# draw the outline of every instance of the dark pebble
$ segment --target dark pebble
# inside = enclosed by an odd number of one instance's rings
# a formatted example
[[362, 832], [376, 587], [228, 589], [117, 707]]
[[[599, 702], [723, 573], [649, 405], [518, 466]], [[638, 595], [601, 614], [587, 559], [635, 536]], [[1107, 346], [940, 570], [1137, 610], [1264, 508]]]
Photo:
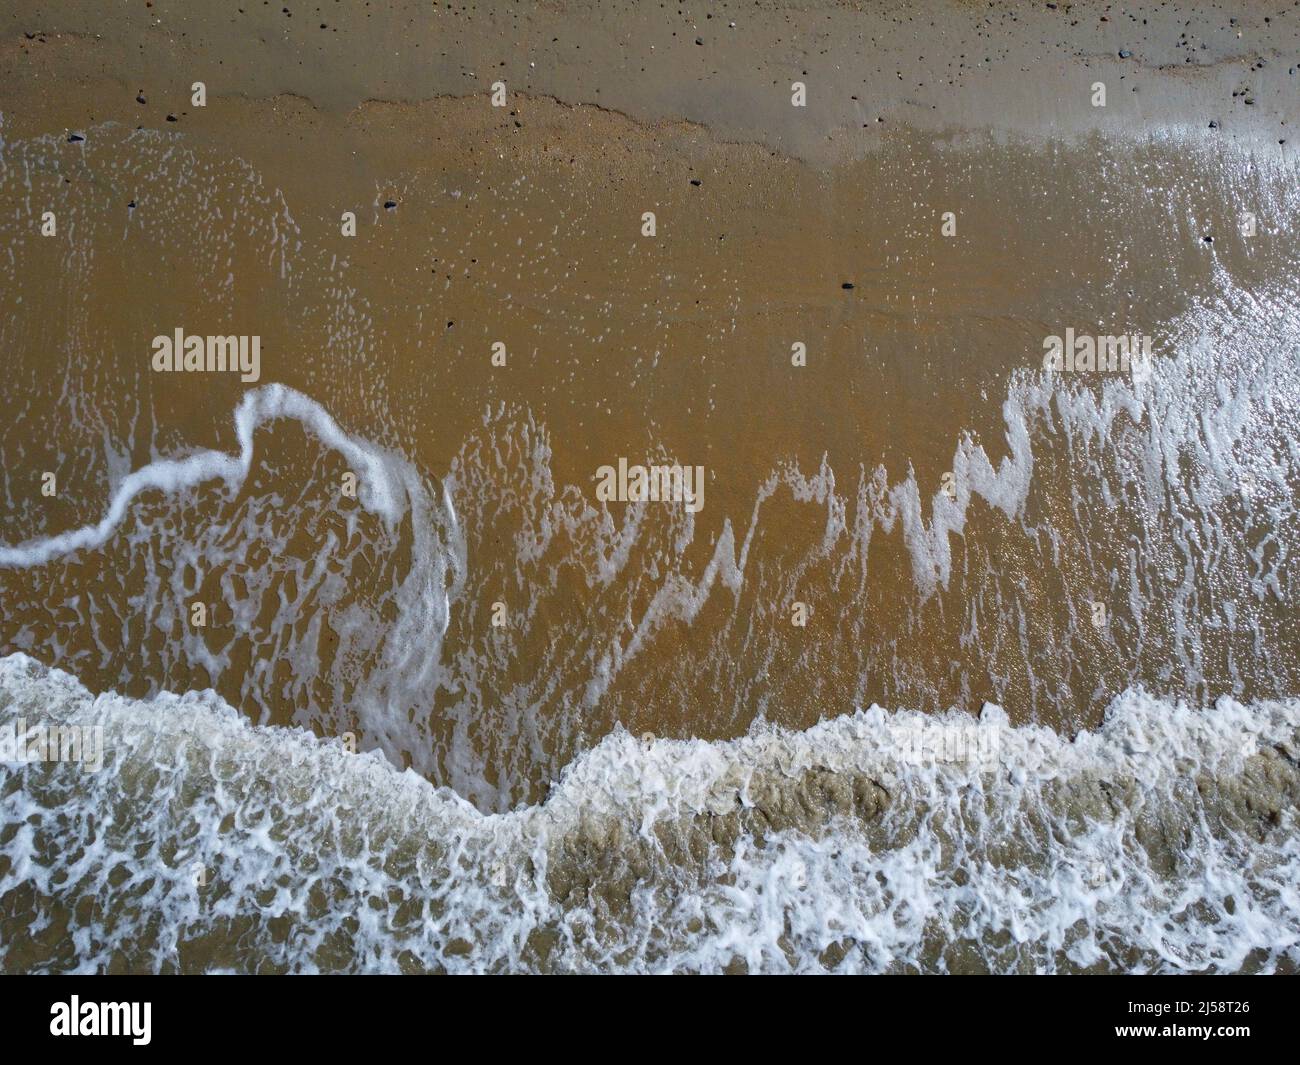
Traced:
[[390, 200], [386, 200], [384, 204], [384, 208], [388, 210], [392, 210], [396, 208], [397, 204], [396, 201]]
[[169, 114], [165, 117], [167, 122], [176, 122], [179, 120], [173, 114]]
[[1119, 58], [1124, 59], [1132, 58], [1131, 57], [1133, 53], [1129, 50], [1125, 49], [1121, 49], [1118, 53]]
[[84, 136], [77, 133], [70, 133], [68, 137], [68, 142], [81, 142], [85, 140]]
[[700, 179], [691, 179], [690, 182], [691, 185], [696, 187], [701, 186], [702, 183]]
[[841, 287], [845, 290], [851, 290], [855, 287], [853, 283], [849, 282], [844, 282]]
[[1207, 234], [1202, 237], [1202, 242], [1209, 244], [1213, 244], [1213, 237]]
[[1216, 121], [1212, 120], [1209, 124], [1209, 129], [1218, 129], [1219, 125]]
[[137, 95], [136, 102], [142, 105], [146, 104], [147, 102], [146, 98], [142, 95]]

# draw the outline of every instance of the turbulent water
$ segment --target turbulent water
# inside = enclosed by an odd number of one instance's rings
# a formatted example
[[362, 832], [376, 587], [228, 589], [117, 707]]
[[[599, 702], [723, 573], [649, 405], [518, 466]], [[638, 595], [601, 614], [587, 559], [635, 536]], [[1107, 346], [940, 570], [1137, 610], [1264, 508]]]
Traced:
[[90, 695], [71, 677], [14, 654], [0, 664], [3, 723], [21, 715], [103, 727], [111, 758], [98, 775], [73, 766], [6, 776], [1, 794], [4, 920], [30, 930], [5, 944], [5, 966], [39, 970], [444, 971], [1093, 971], [1276, 971], [1300, 962], [1300, 845], [1292, 818], [1300, 789], [1300, 701], [1242, 705], [1226, 698], [1200, 711], [1130, 692], [1113, 704], [1101, 729], [1068, 742], [1047, 728], [1010, 728], [1001, 709], [987, 705], [977, 721], [871, 709], [794, 734], [770, 727], [732, 742], [640, 740], [620, 731], [571, 765], [546, 803], [493, 816], [374, 755], [357, 755], [298, 730], [256, 727], [212, 695], [162, 696], [146, 701]]

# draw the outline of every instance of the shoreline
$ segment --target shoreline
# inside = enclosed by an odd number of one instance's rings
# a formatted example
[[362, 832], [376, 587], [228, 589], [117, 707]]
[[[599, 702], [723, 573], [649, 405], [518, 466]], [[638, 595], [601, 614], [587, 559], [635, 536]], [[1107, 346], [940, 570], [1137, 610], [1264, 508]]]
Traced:
[[[1276, 146], [1298, 122], [1300, 11], [1226, 13], [1210, 3], [1167, 5], [960, 3], [953, 0], [857, 5], [801, 3], [735, 9], [715, 4], [681, 15], [640, 4], [578, 3], [469, 18], [415, 2], [391, 4], [377, 23], [371, 11], [340, 9], [319, 19], [250, 1], [241, 14], [170, 0], [118, 10], [88, 11], [74, 0], [42, 3], [40, 22], [17, 8], [0, 28], [0, 98], [22, 112], [33, 102], [71, 126], [107, 117], [162, 126], [170, 113], [180, 128], [203, 128], [205, 116], [187, 100], [190, 82], [204, 79], [211, 107], [231, 93], [259, 100], [294, 94], [326, 114], [344, 117], [368, 101], [418, 103], [445, 96], [488, 95], [492, 81], [504, 80], [509, 93], [596, 105], [643, 123], [683, 120], [707, 127], [720, 139], [761, 144], [819, 166], [859, 158], [886, 126], [901, 125], [927, 132], [1041, 133], [1056, 137], [1184, 124], [1188, 130], [1204, 129], [1207, 138]], [[51, 76], [61, 85], [119, 84], [122, 98], [95, 92], [91, 111], [48, 90]], [[789, 81], [807, 85], [807, 107], [791, 108]], [[1105, 108], [1093, 107], [1091, 85], [1100, 79], [1109, 89]], [[793, 17], [808, 27], [787, 41]]]

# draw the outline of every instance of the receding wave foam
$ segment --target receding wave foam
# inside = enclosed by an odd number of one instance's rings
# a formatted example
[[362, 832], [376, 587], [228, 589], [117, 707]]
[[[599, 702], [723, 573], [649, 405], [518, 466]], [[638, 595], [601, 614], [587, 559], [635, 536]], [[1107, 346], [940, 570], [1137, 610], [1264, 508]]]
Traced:
[[[274, 702], [296, 705], [296, 721], [342, 732], [355, 728], [367, 747], [379, 747], [396, 764], [412, 763], [429, 774], [432, 743], [428, 721], [451, 600], [464, 572], [464, 553], [449, 494], [443, 486], [440, 502], [425, 478], [405, 458], [345, 433], [321, 405], [291, 388], [273, 383], [248, 391], [233, 412], [238, 451], [199, 450], [179, 458], [159, 458], [124, 476], [97, 522], [14, 546], [0, 545], [0, 569], [33, 570], [79, 552], [112, 551], [119, 573], [141, 572], [144, 603], [118, 605], [111, 611], [140, 625], [146, 639], [162, 637], [162, 676], [150, 679], [165, 686], [169, 664], [193, 661], [215, 680], [237, 672], [232, 664], [242, 645], [248, 666], [240, 682], [240, 706], [251, 715], [268, 721]], [[243, 500], [239, 494], [256, 470], [254, 435], [280, 421], [296, 423], [355, 475], [358, 509], [342, 515], [333, 498], [299, 500], [287, 523], [280, 521], [282, 498], [262, 487]], [[217, 593], [230, 621], [224, 643], [188, 623], [191, 602], [203, 599], [203, 579], [219, 573]], [[379, 601], [373, 605], [359, 596], [353, 569], [367, 567]], [[400, 566], [386, 582], [375, 574], [375, 552]], [[220, 501], [215, 516], [198, 494], [215, 483]], [[277, 661], [291, 666], [290, 685], [273, 678]], [[322, 660], [328, 636], [338, 643], [330, 665]], [[269, 620], [262, 615], [268, 600], [279, 604]], [[161, 503], [144, 504], [150, 491], [163, 493]], [[360, 512], [374, 519], [363, 527]]]
[[206, 449], [179, 459], [159, 459], [125, 476], [114, 492], [106, 512], [99, 522], [16, 546], [0, 545], [0, 567], [32, 567], [74, 551], [101, 547], [120, 526], [130, 504], [150, 488], [170, 493], [184, 492], [206, 481], [224, 480], [230, 488], [238, 488], [247, 477], [253, 462], [253, 433], [259, 426], [281, 418], [295, 419], [311, 430], [325, 445], [340, 452], [358, 471], [360, 500], [370, 510], [380, 514], [391, 527], [407, 510], [407, 499], [397, 491], [405, 479], [394, 467], [394, 459], [380, 450], [346, 435], [322, 406], [284, 385], [272, 384], [248, 391], [233, 414], [240, 448], [237, 456]]
[[[1299, 700], [1189, 708], [1128, 691], [1112, 705], [1101, 728], [1068, 740], [1043, 727], [1010, 727], [1002, 710], [988, 705], [978, 721], [870, 708], [799, 733], [767, 727], [732, 742], [641, 740], [617, 731], [571, 765], [543, 804], [486, 815], [449, 790], [301, 730], [256, 727], [210, 692], [138, 700], [88, 693], [75, 678], [19, 654], [0, 660], [0, 723], [102, 725], [107, 763], [99, 774], [70, 763], [0, 767], [0, 903], [4, 928], [27, 930], [0, 945], [5, 970], [478, 971], [1291, 971], [1300, 960]], [[967, 729], [984, 757], [952, 763], [916, 754], [945, 748], [927, 741], [956, 726]]]
[[[543, 425], [490, 418], [462, 447], [439, 485], [406, 457], [345, 433], [319, 403], [277, 384], [247, 392], [234, 413], [238, 450], [159, 459], [122, 478], [97, 523], [0, 550], [0, 568], [15, 571], [15, 618], [4, 646], [70, 669], [100, 689], [147, 681], [149, 693], [212, 686], [258, 723], [291, 721], [325, 734], [357, 733], [363, 743], [490, 810], [537, 798], [573, 757], [620, 725], [636, 730], [675, 719], [735, 736], [761, 717], [802, 724], [872, 699], [924, 709], [975, 704], [991, 693], [1021, 718], [1077, 726], [1091, 723], [1113, 693], [1140, 686], [1208, 702], [1224, 691], [1246, 701], [1295, 691], [1294, 624], [1298, 376], [1287, 346], [1300, 327], [1288, 287], [1252, 296], [1222, 277], [1222, 295], [1172, 324], [1150, 382], [1019, 372], [1007, 383], [1003, 455], [961, 432], [954, 445], [952, 498], [881, 467], [807, 472], [787, 462], [759, 483], [749, 516], [724, 516], [711, 534], [685, 510], [633, 503], [620, 513], [552, 477], [550, 436]], [[361, 508], [346, 507], [310, 451], [297, 498], [284, 507], [277, 480], [250, 487], [272, 459], [254, 456], [254, 439], [274, 457], [279, 422], [295, 422], [358, 473]], [[899, 538], [917, 596], [902, 612], [888, 571], [867, 579], [876, 535]], [[835, 605], [831, 625], [790, 665], [790, 602]], [[106, 578], [68, 581], [61, 598], [48, 594], [68, 553], [98, 554]], [[812, 513], [815, 539], [778, 544], [770, 509]], [[189, 603], [211, 592], [232, 621], [219, 634], [189, 625]], [[488, 607], [509, 599], [510, 625], [487, 621]], [[1095, 600], [1107, 610], [1102, 627], [1085, 617]], [[659, 640], [671, 647], [675, 671], [665, 672]], [[163, 507], [147, 505], [150, 489], [164, 490]], [[145, 590], [133, 600], [113, 587]], [[692, 640], [671, 644], [685, 626]]]

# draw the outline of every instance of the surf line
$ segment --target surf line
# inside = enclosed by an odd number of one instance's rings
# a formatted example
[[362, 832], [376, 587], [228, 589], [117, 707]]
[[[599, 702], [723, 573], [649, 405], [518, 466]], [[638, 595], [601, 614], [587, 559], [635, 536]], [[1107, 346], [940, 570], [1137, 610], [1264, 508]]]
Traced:
[[210, 449], [179, 459], [159, 459], [126, 476], [119, 485], [102, 520], [51, 537], [34, 539], [19, 545], [0, 545], [0, 567], [29, 568], [77, 550], [102, 546], [120, 524], [132, 500], [150, 488], [173, 494], [212, 479], [222, 479], [237, 491], [251, 469], [254, 430], [281, 417], [297, 420], [330, 448], [340, 453], [361, 476], [359, 499], [366, 509], [379, 514], [391, 528], [406, 511], [406, 501], [394, 490], [399, 478], [390, 475], [388, 456], [375, 446], [350, 438], [320, 404], [290, 387], [272, 383], [246, 392], [233, 414], [240, 451], [235, 455]]

